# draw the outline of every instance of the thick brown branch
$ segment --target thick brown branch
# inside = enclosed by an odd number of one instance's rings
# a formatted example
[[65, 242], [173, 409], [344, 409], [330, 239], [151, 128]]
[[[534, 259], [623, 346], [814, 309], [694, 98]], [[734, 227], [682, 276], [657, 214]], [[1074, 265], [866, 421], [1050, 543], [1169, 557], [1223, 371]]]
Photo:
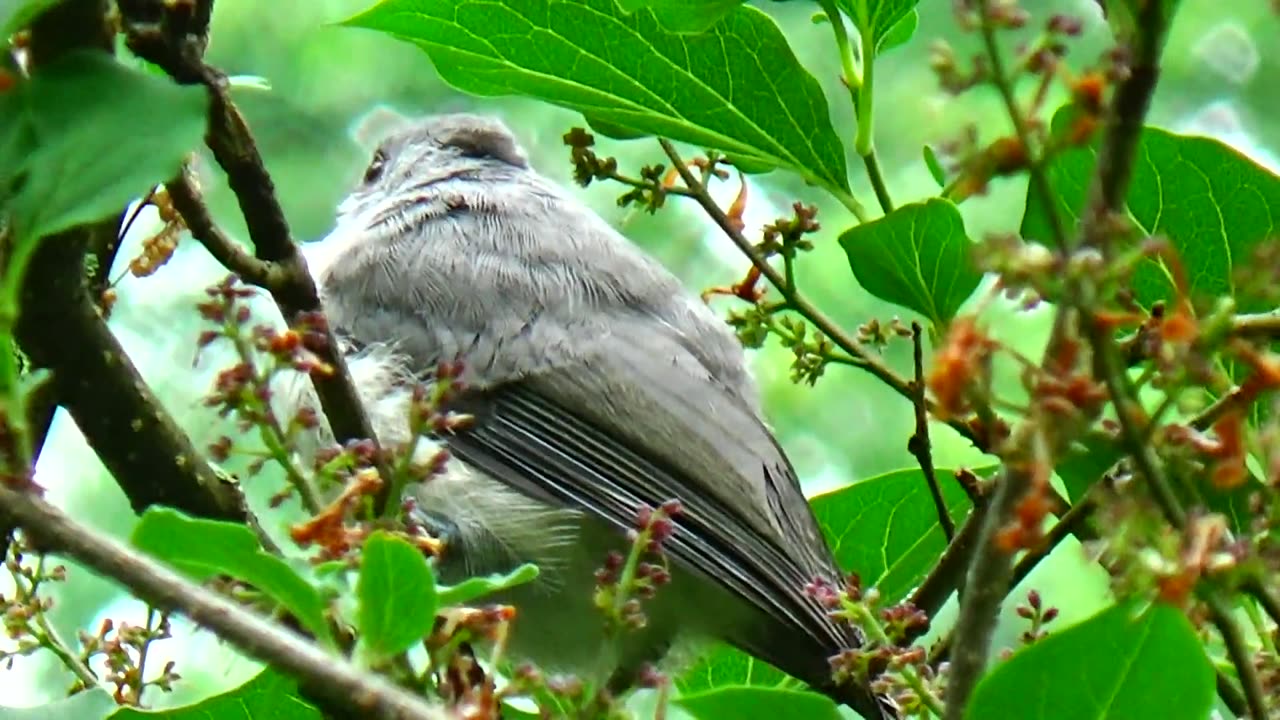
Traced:
[[[19, 344], [37, 366], [52, 370], [51, 389], [127, 495], [137, 513], [154, 504], [168, 505], [198, 516], [246, 521], [251, 519], [236, 485], [222, 481], [203, 461], [143, 381], [102, 318], [85, 282], [84, 260], [87, 249], [106, 247], [115, 241], [120, 219], [114, 217], [41, 240], [24, 277], [16, 334]], [[107, 2], [92, 0], [74, 0], [54, 6], [33, 24], [31, 31], [31, 68], [38, 73], [40, 66], [73, 49], [92, 48], [110, 53], [112, 34], [107, 22]]]
[[208, 628], [243, 652], [297, 678], [307, 692], [357, 716], [401, 720], [445, 720], [446, 712], [375, 676], [362, 672], [346, 659], [326, 653], [298, 635], [251, 612], [221, 596], [183, 578], [109, 536], [86, 528], [32, 493], [21, 492], [0, 483], [0, 515], [19, 526], [43, 548], [63, 553], [101, 574], [119, 581], [138, 597], [162, 609], [180, 612], [202, 627]]

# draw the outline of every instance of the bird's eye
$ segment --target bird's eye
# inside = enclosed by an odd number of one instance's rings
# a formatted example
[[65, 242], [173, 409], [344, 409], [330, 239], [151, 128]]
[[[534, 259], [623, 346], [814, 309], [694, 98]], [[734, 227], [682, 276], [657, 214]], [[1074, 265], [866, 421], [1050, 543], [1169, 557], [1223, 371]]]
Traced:
[[364, 184], [370, 184], [377, 181], [382, 176], [386, 161], [386, 154], [381, 150], [377, 150], [364, 174]]

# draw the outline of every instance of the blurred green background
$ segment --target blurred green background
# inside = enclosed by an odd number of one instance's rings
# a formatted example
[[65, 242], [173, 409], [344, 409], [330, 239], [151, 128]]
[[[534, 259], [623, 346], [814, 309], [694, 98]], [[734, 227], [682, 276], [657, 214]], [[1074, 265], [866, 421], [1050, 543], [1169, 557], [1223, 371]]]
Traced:
[[[350, 130], [366, 112], [382, 104], [408, 114], [466, 110], [498, 114], [521, 136], [538, 170], [569, 185], [628, 237], [657, 255], [694, 289], [734, 282], [748, 266], [696, 207], [676, 201], [655, 216], [616, 207], [620, 187], [597, 184], [586, 190], [573, 186], [562, 133], [583, 121], [572, 113], [519, 98], [471, 98], [444, 86], [423, 51], [383, 36], [333, 25], [367, 6], [370, 0], [218, 0], [209, 58], [228, 73], [262, 77], [267, 88], [240, 87], [236, 92], [263, 151], [298, 241], [319, 239], [331, 225], [335, 205], [360, 175], [370, 152], [353, 141]], [[1184, 0], [1165, 57], [1164, 75], [1150, 121], [1170, 129], [1216, 136], [1275, 170], [1280, 137], [1280, 97], [1273, 88], [1280, 67], [1280, 22], [1264, 1]], [[772, 345], [754, 355], [768, 413], [810, 491], [817, 492], [914, 464], [905, 446], [912, 429], [912, 407], [865, 374], [836, 366], [813, 389], [788, 382], [790, 353]], [[946, 1], [924, 0], [915, 38], [878, 61], [875, 140], [894, 200], [900, 204], [938, 192], [920, 157], [923, 145], [945, 143], [973, 124], [986, 141], [1009, 131], [993, 91], [983, 89], [955, 98], [939, 91], [928, 61], [931, 43], [946, 39], [963, 59], [977, 50], [973, 38], [958, 32]], [[127, 263], [150, 226], [143, 221], [123, 249], [116, 270], [121, 300], [111, 321], [140, 369], [201, 445], [222, 431], [198, 403], [221, 359], [209, 354], [193, 366], [194, 340], [200, 324], [193, 308], [201, 289], [223, 275], [198, 246], [186, 241], [171, 264], [151, 278], [122, 277]], [[746, 219], [749, 232], [783, 215], [796, 198], [818, 204], [823, 228], [799, 269], [803, 291], [850, 330], [871, 319], [907, 315], [857, 288], [835, 237], [852, 222], [844, 209], [783, 173], [752, 177]], [[37, 472], [55, 499], [84, 521], [123, 535], [136, 521], [126, 502], [67, 419], [59, 417]], [[829, 28], [811, 23], [814, 3], [751, 3], [778, 19], [802, 61], [827, 89], [832, 119], [851, 141], [853, 127]], [[247, 679], [256, 670], [204, 633], [156, 646], [163, 659], [172, 656], [185, 679], [171, 696], [149, 695], [155, 705], [184, 703]], [[1027, 581], [1064, 612], [1058, 628], [1090, 614], [1105, 600], [1102, 573], [1084, 564], [1078, 545], [1068, 544]], [[107, 616], [140, 622], [143, 609], [103, 581], [75, 571], [53, 617], [68, 637]], [[1035, 17], [1023, 39], [1055, 12], [1084, 18], [1086, 33], [1072, 48], [1068, 63], [1077, 70], [1093, 64], [1105, 53], [1108, 36], [1093, 0], [1029, 1], [1022, 3]], [[1005, 180], [961, 206], [970, 235], [1017, 230], [1026, 184]], [[34, 704], [61, 694], [68, 677], [44, 657], [20, 662], [6, 676], [7, 704]], [[1046, 335], [1045, 312], [1021, 313], [999, 305], [987, 312], [993, 332], [1015, 348], [1034, 355]], [[217, 169], [206, 161], [202, 168], [206, 193], [224, 229], [243, 238], [243, 226]], [[935, 458], [940, 468], [981, 464], [984, 459], [948, 430], [934, 427]], [[616, 155], [625, 171], [666, 159], [653, 141], [601, 142], [600, 153]], [[875, 202], [859, 162], [849, 158], [857, 195], [870, 208]], [[906, 375], [911, 348], [898, 342], [886, 351], [888, 362]], [[259, 498], [276, 483], [266, 476], [249, 488]], [[1013, 644], [1017, 627], [1006, 622], [997, 644]], [[716, 191], [726, 204], [736, 192], [736, 184], [725, 183]], [[1010, 370], [1000, 380], [1011, 393], [1017, 380]]]

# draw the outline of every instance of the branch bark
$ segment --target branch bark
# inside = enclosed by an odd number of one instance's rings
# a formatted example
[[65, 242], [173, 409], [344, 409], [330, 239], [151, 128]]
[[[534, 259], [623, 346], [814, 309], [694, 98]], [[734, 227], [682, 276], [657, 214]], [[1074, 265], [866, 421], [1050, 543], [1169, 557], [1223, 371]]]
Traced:
[[0, 515], [19, 526], [44, 549], [63, 553], [101, 574], [123, 583], [131, 593], [162, 609], [179, 612], [236, 646], [240, 651], [296, 678], [309, 694], [357, 717], [374, 717], [389, 720], [446, 720], [449, 716], [439, 708], [378, 677], [363, 672], [346, 659], [325, 652], [302, 637], [243, 608], [229, 600], [187, 580], [109, 536], [80, 525], [38, 496], [0, 484]]
[[[154, 504], [165, 504], [202, 517], [251, 521], [239, 488], [222, 480], [208, 466], [147, 387], [105, 323], [86, 284], [84, 257], [89, 248], [110, 247], [116, 240], [118, 216], [40, 240], [24, 279], [16, 335], [20, 346], [36, 365], [52, 370], [52, 390], [139, 513]], [[33, 71], [71, 50], [90, 49], [111, 53], [113, 33], [108, 23], [106, 0], [65, 0], [40, 16], [31, 26], [30, 65]]]
[[[228, 269], [269, 292], [287, 322], [294, 324], [305, 318], [323, 318], [321, 302], [314, 281], [296, 244], [249, 126], [230, 96], [225, 75], [203, 61], [214, 0], [199, 0], [189, 3], [158, 3], [135, 0], [120, 3], [128, 47], [140, 57], [158, 65], [180, 84], [201, 84], [208, 90], [210, 105], [206, 142], [235, 194], [254, 247], [252, 264], [247, 253], [233, 251], [230, 241], [210, 229], [214, 225], [195, 203], [185, 203], [191, 217], [179, 207], [189, 227], [202, 228], [202, 235], [197, 236]], [[341, 348], [331, 328], [325, 323], [316, 330], [324, 332], [326, 341], [316, 354], [335, 371], [329, 375], [313, 374], [311, 379], [333, 434], [340, 443], [356, 439], [378, 440], [350, 376]], [[382, 512], [400, 499], [389, 497], [390, 483], [386, 482], [376, 502]], [[378, 463], [383, 479], [393, 476], [384, 460]]]

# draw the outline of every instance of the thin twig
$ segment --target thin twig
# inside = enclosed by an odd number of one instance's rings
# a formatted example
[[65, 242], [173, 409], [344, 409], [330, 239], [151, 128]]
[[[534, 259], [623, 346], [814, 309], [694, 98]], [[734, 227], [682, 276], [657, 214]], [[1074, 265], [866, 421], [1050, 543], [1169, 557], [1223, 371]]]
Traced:
[[1215, 595], [1205, 598], [1205, 603], [1209, 610], [1211, 619], [1218, 630], [1240, 678], [1243, 692], [1250, 715], [1255, 720], [1264, 720], [1269, 717], [1267, 709], [1266, 693], [1254, 668], [1253, 655], [1237, 624], [1230, 614], [1230, 609], [1224, 601]]
[[922, 327], [918, 321], [912, 321], [914, 379], [912, 385], [915, 416], [915, 430], [908, 442], [908, 450], [916, 459], [921, 468], [935, 505], [938, 519], [949, 544], [955, 536], [955, 524], [951, 517], [936, 476], [931, 451], [931, 444], [929, 436], [927, 399], [924, 371]]
[[1031, 130], [1016, 97], [1012, 80], [1005, 70], [1004, 59], [998, 45], [990, 0], [979, 0], [975, 3], [980, 17], [979, 26], [992, 81], [1004, 103], [1018, 140], [1029, 159], [1027, 167], [1031, 185], [1043, 203], [1048, 219], [1052, 241], [1060, 248], [1066, 249], [1068, 240], [1067, 234], [1058, 210], [1057, 197], [1050, 184], [1045, 170], [1043, 154], [1033, 151]]
[[1253, 338], [1272, 339], [1280, 336], [1280, 313], [1272, 312], [1268, 313], [1236, 315], [1232, 320], [1231, 333], [1236, 336], [1247, 338]]
[[62, 553], [121, 583], [135, 595], [160, 608], [180, 612], [202, 627], [208, 628], [243, 652], [297, 678], [300, 683], [335, 706], [361, 716], [401, 720], [444, 720], [447, 716], [443, 710], [378, 677], [363, 672], [346, 659], [326, 653], [308, 641], [221, 596], [187, 580], [112, 537], [79, 524], [34, 493], [17, 491], [0, 483], [0, 513], [16, 523], [41, 546]]
[[1097, 507], [1097, 503], [1093, 496], [1094, 494], [1092, 487], [1090, 492], [1074, 504], [1058, 520], [1046, 535], [1040, 547], [1025, 554], [1015, 566], [1010, 583], [1010, 589], [1019, 585], [1067, 536], [1073, 535], [1082, 542], [1098, 537], [1087, 525], [1088, 518]]
[[[967, 570], [989, 507], [987, 504], [977, 504], [973, 509], [931, 571], [911, 595], [909, 601], [912, 605], [932, 618], [957, 589], [963, 594], [964, 577]], [[920, 627], [919, 632], [907, 636], [906, 641], [910, 642], [928, 629]]]
[[165, 184], [170, 199], [194, 238], [224, 267], [232, 270], [244, 281], [258, 287], [272, 287], [281, 285], [284, 281], [282, 270], [275, 264], [258, 259], [222, 232], [216, 225], [195, 184], [192, 170], [187, 165], [179, 175]]
[[[190, 4], [166, 5], [159, 26], [151, 17], [124, 17], [127, 45], [134, 53], [164, 69], [179, 83], [205, 85], [210, 102], [206, 143], [235, 193], [258, 261], [272, 264], [276, 269], [264, 277], [272, 282], [259, 285], [270, 293], [287, 322], [293, 324], [304, 318], [323, 317], [318, 290], [295, 243], [270, 177], [250, 129], [230, 95], [226, 75], [202, 61], [212, 12], [212, 0], [200, 0]], [[322, 408], [337, 442], [359, 439], [374, 442], [378, 468], [383, 478], [391, 478], [390, 466], [377, 448], [378, 438], [349, 373], [343, 353], [332, 328], [325, 323], [314, 330], [324, 334], [325, 341], [316, 353], [334, 371], [330, 374], [313, 373], [311, 379]], [[229, 264], [244, 257], [240, 254], [226, 253], [218, 259], [227, 262], [228, 269], [250, 282], [254, 276], [264, 280], [261, 268]], [[390, 482], [384, 483], [375, 502], [378, 512], [400, 499], [389, 497]]]
[[[734, 244], [778, 291], [788, 307], [804, 317], [836, 345], [856, 360], [862, 368], [883, 382], [904, 398], [911, 399], [913, 395], [912, 384], [887, 366], [861, 343], [847, 333], [786, 282], [786, 278], [761, 255], [708, 193], [706, 188], [688, 168], [673, 145], [666, 139], [658, 140], [695, 200]], [[952, 420], [948, 424], [965, 438], [979, 445], [979, 437], [962, 421]], [[933, 410], [934, 404], [930, 399], [929, 408]]]

